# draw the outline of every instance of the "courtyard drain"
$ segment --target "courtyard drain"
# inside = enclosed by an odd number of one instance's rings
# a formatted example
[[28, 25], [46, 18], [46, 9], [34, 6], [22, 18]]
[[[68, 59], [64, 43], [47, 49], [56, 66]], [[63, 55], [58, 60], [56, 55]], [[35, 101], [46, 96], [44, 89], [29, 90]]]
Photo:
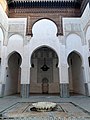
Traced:
[[55, 108], [51, 111], [45, 112], [47, 111], [40, 112], [42, 111], [38, 111], [32, 110], [33, 108], [33, 103], [27, 102], [17, 102], [17, 103], [11, 106], [0, 113], [0, 118], [4, 120], [4, 119], [13, 120], [11, 119], [16, 120], [90, 120], [90, 113], [77, 105], [71, 102], [65, 103], [55, 103], [57, 104]]

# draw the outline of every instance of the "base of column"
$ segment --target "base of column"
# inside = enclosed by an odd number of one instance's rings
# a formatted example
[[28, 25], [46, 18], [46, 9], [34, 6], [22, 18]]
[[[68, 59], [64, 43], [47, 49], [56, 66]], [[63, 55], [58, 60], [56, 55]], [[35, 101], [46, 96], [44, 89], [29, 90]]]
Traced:
[[3, 97], [4, 95], [5, 88], [5, 84], [0, 84], [0, 97]]
[[30, 85], [31, 84], [21, 84], [21, 97], [24, 98], [28, 98], [29, 97]]
[[89, 96], [89, 94], [88, 83], [85, 83], [85, 95], [88, 96]]
[[69, 97], [69, 84], [65, 83], [61, 83], [63, 84], [60, 84], [60, 96], [64, 98], [67, 97]]

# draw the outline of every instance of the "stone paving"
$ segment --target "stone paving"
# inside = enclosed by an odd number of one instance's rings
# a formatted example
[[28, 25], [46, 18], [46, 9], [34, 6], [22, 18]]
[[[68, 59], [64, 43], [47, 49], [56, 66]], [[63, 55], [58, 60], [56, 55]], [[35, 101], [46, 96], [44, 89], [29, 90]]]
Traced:
[[[50, 102], [55, 102], [59, 104], [63, 108], [64, 112], [57, 112], [39, 113], [33, 112], [32, 116], [29, 112], [29, 116], [27, 115], [28, 116], [23, 115], [25, 116], [20, 116], [20, 115], [19, 113], [19, 118], [18, 116], [12, 119], [19, 120], [17, 119], [26, 120], [90, 120], [90, 97], [82, 96], [72, 96], [68, 98], [61, 98], [58, 96], [52, 95], [54, 96], [48, 95], [42, 95], [44, 96], [38, 95], [34, 95], [34, 96], [32, 95], [28, 98], [21, 98], [17, 95], [13, 95], [15, 96], [9, 96], [2, 98], [0, 98], [0, 113], [2, 113], [7, 110], [9, 110], [10, 107], [16, 106], [17, 103], [21, 103], [19, 105], [25, 102], [26, 105], [27, 103], [27, 105], [32, 103], [33, 102], [45, 101]], [[26, 106], [24, 105], [20, 105], [22, 106], [24, 107], [21, 107], [21, 109]], [[11, 111], [11, 116], [13, 116], [14, 112], [13, 115]], [[0, 118], [4, 119], [3, 117]], [[17, 114], [18, 111], [16, 111]], [[26, 114], [25, 112], [24, 114]], [[11, 118], [9, 119], [11, 120]], [[19, 108], [18, 109], [19, 111]], [[20, 113], [20, 110], [19, 112]]]

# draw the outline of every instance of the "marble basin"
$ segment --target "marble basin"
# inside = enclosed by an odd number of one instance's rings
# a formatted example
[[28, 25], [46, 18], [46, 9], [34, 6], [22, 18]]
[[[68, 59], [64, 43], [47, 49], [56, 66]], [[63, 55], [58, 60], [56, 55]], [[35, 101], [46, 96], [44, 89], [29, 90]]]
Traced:
[[38, 103], [33, 103], [32, 105], [35, 109], [36, 107], [36, 111], [51, 111], [56, 107], [56, 103], [50, 102], [36, 102]]

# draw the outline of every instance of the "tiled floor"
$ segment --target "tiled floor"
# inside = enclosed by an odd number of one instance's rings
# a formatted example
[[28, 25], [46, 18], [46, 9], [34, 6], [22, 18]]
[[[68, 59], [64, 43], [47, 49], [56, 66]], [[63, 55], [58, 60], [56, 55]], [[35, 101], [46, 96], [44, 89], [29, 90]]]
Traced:
[[[14, 96], [9, 96], [2, 98], [0, 98], [0, 110], [1, 114], [4, 113], [3, 116], [7, 115], [9, 117], [14, 117], [14, 118], [16, 117], [20, 119], [21, 117], [25, 117], [31, 120], [90, 120], [90, 97], [82, 96], [72, 96], [68, 98], [61, 98], [58, 96], [52, 95], [54, 96], [48, 95], [32, 95], [28, 98], [21, 98], [17, 95], [12, 95]], [[32, 103], [33, 102], [37, 102], [39, 101], [56, 102], [58, 104], [59, 108], [58, 110], [50, 112], [36, 112], [32, 111], [28, 112], [28, 109]], [[61, 107], [62, 109], [62, 110], [60, 109]]]

